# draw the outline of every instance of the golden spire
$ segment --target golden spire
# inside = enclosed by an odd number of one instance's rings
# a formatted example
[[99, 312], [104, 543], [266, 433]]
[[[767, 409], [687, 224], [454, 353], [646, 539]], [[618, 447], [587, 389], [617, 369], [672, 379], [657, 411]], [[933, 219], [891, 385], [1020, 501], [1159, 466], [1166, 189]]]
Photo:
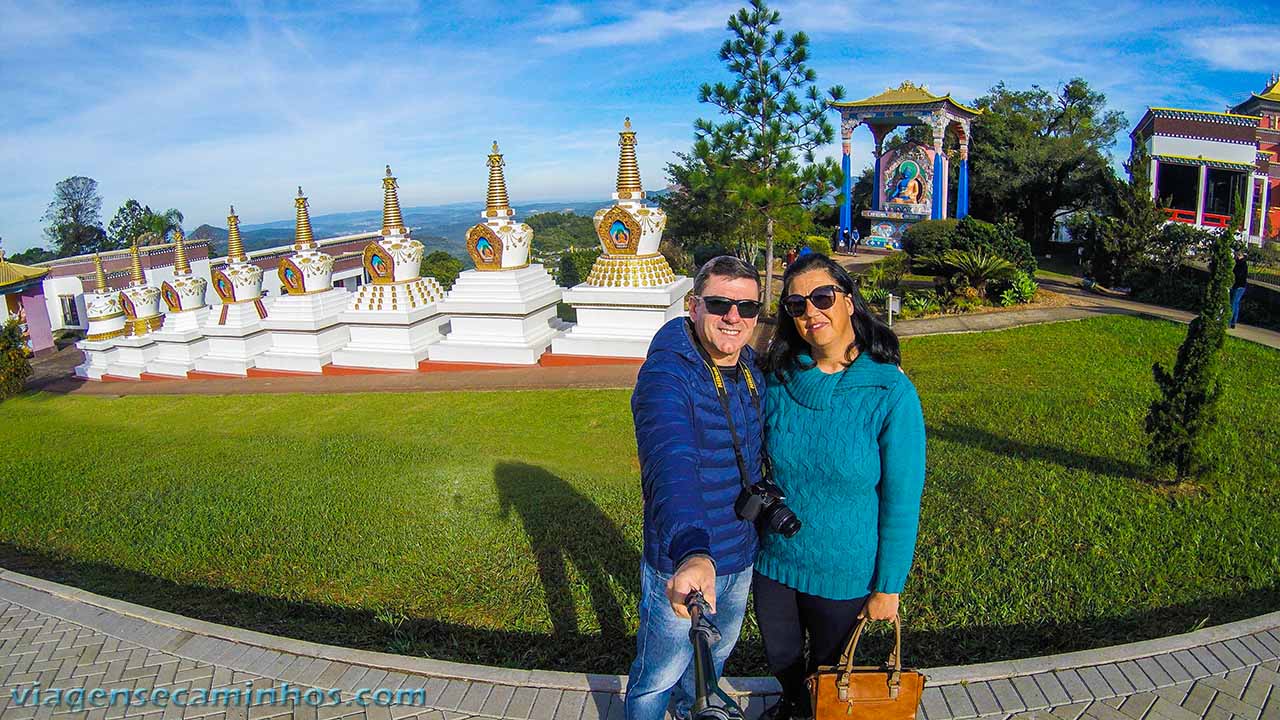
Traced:
[[626, 117], [624, 124], [624, 129], [620, 134], [620, 154], [617, 178], [617, 193], [627, 198], [642, 191], [642, 187], [635, 152], [635, 133], [631, 128], [630, 117]]
[[302, 187], [298, 186], [298, 197], [295, 199], [296, 215], [295, 240], [294, 249], [316, 248], [309, 216], [307, 199], [303, 194]]
[[239, 221], [238, 217], [235, 213], [234, 206], [231, 206], [227, 219], [228, 225], [228, 260], [235, 262], [246, 262], [247, 260], [239, 228]]
[[496, 215], [510, 209], [507, 189], [503, 170], [504, 162], [497, 143], [495, 139], [490, 152], [487, 163], [489, 171], [486, 206], [486, 215], [491, 210]]
[[398, 185], [389, 165], [386, 165], [386, 176], [383, 178], [384, 198], [382, 235], [391, 235], [393, 230], [399, 230], [403, 233], [405, 228], [401, 213], [400, 205], [396, 191]]
[[140, 260], [138, 244], [136, 238], [130, 248], [131, 258], [131, 284], [137, 285], [141, 285], [145, 284], [145, 278]]
[[174, 271], [175, 275], [189, 275], [192, 273], [185, 249], [185, 236], [180, 228], [176, 228], [173, 232], [174, 243], [175, 247], [175, 258]]
[[108, 291], [108, 283], [100, 255], [95, 253], [94, 257], [95, 267], [95, 278], [97, 286], [96, 292], [100, 293], [104, 293]]

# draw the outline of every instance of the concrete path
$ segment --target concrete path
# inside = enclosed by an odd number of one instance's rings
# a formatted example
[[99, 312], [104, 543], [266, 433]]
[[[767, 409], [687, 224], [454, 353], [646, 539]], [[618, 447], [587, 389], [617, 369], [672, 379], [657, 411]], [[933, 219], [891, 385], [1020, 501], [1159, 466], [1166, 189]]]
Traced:
[[[474, 717], [525, 720], [621, 720], [623, 677], [481, 667], [321, 645], [208, 623], [115, 600], [0, 569], [0, 717], [7, 719], [62, 717], [112, 718], [411, 718], [458, 720]], [[960, 718], [1052, 718], [1056, 720], [1188, 720], [1192, 718], [1275, 720], [1280, 717], [1280, 612], [1166, 639], [1051, 657], [924, 671], [929, 679], [918, 718], [925, 720]], [[749, 718], [756, 718], [777, 692], [773, 679], [727, 679], [724, 686], [741, 701]], [[67, 706], [23, 704], [19, 699], [38, 683], [46, 703], [55, 690], [79, 689], [86, 701], [110, 702], [112, 689], [118, 691], [116, 706], [77, 709]], [[233, 693], [252, 693], [240, 704], [195, 705], [202, 697], [234, 698]], [[180, 697], [187, 708], [169, 702]]]

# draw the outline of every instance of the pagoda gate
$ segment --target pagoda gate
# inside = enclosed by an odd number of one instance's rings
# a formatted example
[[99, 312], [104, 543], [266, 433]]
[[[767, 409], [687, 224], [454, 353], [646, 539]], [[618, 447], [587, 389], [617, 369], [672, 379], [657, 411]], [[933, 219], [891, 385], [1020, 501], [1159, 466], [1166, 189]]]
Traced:
[[[956, 137], [959, 147], [959, 167], [957, 199], [954, 217], [963, 219], [968, 213], [968, 146], [971, 123], [982, 111], [959, 104], [948, 95], [938, 96], [909, 81], [898, 87], [859, 101], [831, 103], [841, 116], [843, 196], [839, 219], [841, 237], [853, 227], [852, 202], [851, 137], [857, 126], [865, 125], [871, 130], [874, 140], [874, 186], [871, 209], [862, 214], [871, 221], [871, 233], [864, 243], [868, 246], [901, 249], [903, 231], [916, 221], [949, 217], [947, 203], [949, 163], [942, 146], [949, 130]], [[898, 150], [884, 151], [884, 140], [894, 129], [904, 125], [925, 125], [932, 130], [932, 146], [912, 143]]]

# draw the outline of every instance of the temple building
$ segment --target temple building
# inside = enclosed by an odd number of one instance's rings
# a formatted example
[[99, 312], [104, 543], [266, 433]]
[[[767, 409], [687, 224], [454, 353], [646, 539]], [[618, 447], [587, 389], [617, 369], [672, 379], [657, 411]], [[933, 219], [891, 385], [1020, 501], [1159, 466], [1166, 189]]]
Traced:
[[0, 308], [0, 324], [7, 323], [10, 317], [17, 317], [28, 350], [33, 354], [42, 354], [52, 350], [54, 346], [44, 292], [44, 278], [49, 272], [49, 268], [28, 266], [6, 261], [0, 250], [0, 293], [4, 296]]
[[[864, 241], [868, 247], [902, 248], [902, 234], [911, 224], [925, 219], [962, 218], [968, 214], [968, 147], [971, 123], [982, 111], [959, 104], [950, 95], [938, 96], [910, 82], [904, 82], [898, 87], [858, 101], [831, 103], [831, 107], [839, 111], [841, 119], [843, 189], [839, 220], [841, 235], [853, 228], [851, 138], [858, 126], [866, 125], [872, 133], [874, 141], [874, 186], [871, 209], [862, 213], [871, 223], [870, 235]], [[884, 140], [897, 128], [904, 125], [926, 125], [931, 131], [931, 145], [912, 143], [896, 150], [884, 150]], [[949, 159], [944, 151], [944, 142], [949, 132], [955, 137], [958, 147], [958, 186], [954, 215], [948, 212]]]
[[1280, 167], [1276, 155], [1280, 145], [1280, 78], [1272, 77], [1263, 93], [1254, 93], [1250, 98], [1224, 112], [1150, 106], [1130, 135], [1134, 148], [1143, 147], [1151, 157], [1152, 197], [1163, 206], [1170, 220], [1211, 229], [1228, 227], [1237, 199], [1242, 200], [1248, 222], [1244, 232], [1248, 241], [1255, 244], [1276, 239], [1280, 230]]

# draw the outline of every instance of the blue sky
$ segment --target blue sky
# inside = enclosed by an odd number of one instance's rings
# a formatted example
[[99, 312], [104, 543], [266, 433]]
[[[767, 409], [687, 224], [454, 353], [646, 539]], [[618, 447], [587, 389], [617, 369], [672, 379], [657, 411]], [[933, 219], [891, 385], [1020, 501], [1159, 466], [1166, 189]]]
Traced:
[[[43, 243], [40, 220], [56, 182], [71, 175], [89, 175], [100, 183], [104, 225], [127, 198], [184, 212], [188, 230], [204, 222], [224, 227], [227, 204], [234, 203], [244, 224], [289, 218], [297, 184], [305, 187], [314, 214], [380, 208], [382, 166], [389, 162], [400, 179], [402, 203], [406, 206], [483, 200], [488, 144], [496, 138], [504, 151], [513, 206], [525, 201], [604, 198], [613, 189], [618, 129], [629, 114], [638, 133], [641, 173], [648, 188], [665, 186], [663, 167], [675, 151], [689, 148], [693, 120], [712, 111], [695, 100], [699, 82], [727, 79], [716, 53], [736, 2], [463, 3], [369, 0], [339, 3], [81, 4], [41, 0], [0, 0], [0, 236], [8, 253]], [[1259, 3], [1165, 2], [817, 2], [777, 2], [785, 30], [809, 33], [820, 86], [844, 85], [850, 98], [862, 98], [908, 79], [969, 102], [1002, 79], [1012, 87], [1054, 86], [1074, 76], [1084, 76], [1135, 124], [1148, 104], [1218, 109], [1261, 89], [1268, 75], [1280, 69], [1280, 24], [1262, 15]], [[864, 128], [855, 135], [855, 166], [866, 165], [871, 139]]]

